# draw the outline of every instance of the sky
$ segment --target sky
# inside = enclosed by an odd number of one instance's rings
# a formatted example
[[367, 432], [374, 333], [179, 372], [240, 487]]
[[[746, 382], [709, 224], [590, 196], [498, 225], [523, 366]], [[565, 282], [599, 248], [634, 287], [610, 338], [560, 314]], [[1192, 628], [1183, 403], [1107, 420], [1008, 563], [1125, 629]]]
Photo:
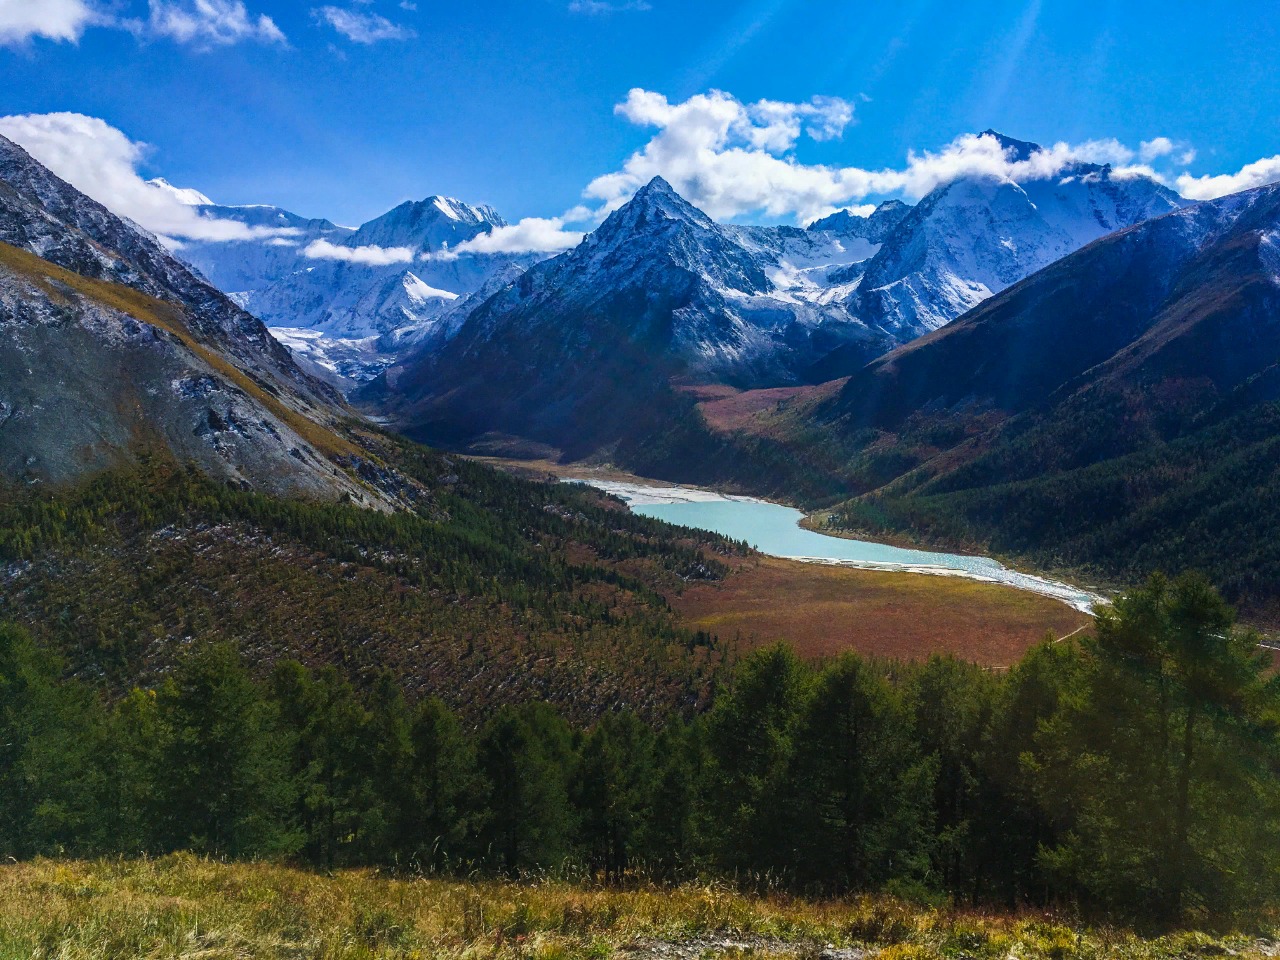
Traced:
[[954, 172], [1003, 161], [972, 135], [988, 128], [1057, 149], [1057, 165], [1084, 158], [1159, 177], [1188, 196], [1203, 198], [1280, 178], [1280, 23], [1271, 0], [1214, 5], [1118, 0], [1084, 3], [1053, 0], [901, 0], [892, 3], [795, 0], [334, 0], [315, 4], [269, 0], [0, 0], [0, 130], [78, 186], [164, 235], [193, 229], [169, 199], [140, 195], [137, 178], [161, 177], [225, 203], [272, 203], [301, 214], [357, 225], [408, 199], [439, 193], [493, 206], [523, 229], [521, 244], [563, 247], [657, 172], [718, 218], [792, 223], [892, 196], [912, 199]]

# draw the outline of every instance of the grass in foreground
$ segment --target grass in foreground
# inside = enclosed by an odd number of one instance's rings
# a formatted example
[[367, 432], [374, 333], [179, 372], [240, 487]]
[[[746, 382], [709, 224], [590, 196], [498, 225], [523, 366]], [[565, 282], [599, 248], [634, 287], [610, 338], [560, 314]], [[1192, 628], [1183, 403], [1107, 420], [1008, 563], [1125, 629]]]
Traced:
[[1080, 927], [1052, 914], [994, 915], [961, 911], [918, 908], [884, 897], [822, 902], [741, 895], [716, 885], [617, 891], [576, 886], [556, 881], [520, 884], [432, 879], [391, 879], [370, 871], [345, 871], [327, 876], [266, 864], [227, 865], [176, 854], [157, 860], [88, 862], [38, 861], [0, 867], [0, 957], [5, 958], [259, 958], [602, 958], [617, 955], [640, 960], [658, 956], [817, 957], [825, 948], [862, 948], [887, 960], [936, 957], [1005, 960], [1132, 957], [1152, 958], [1227, 955], [1269, 958], [1280, 954], [1274, 930], [1224, 933], [1179, 932], [1148, 939], [1123, 929]]

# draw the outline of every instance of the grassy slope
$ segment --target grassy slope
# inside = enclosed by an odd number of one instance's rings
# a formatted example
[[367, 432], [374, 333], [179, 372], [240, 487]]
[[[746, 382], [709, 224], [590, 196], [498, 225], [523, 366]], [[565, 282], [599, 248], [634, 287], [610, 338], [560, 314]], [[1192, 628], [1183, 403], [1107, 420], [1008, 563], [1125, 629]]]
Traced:
[[79, 958], [323, 958], [339, 960], [382, 958], [578, 958], [684, 956], [817, 956], [825, 946], [865, 949], [888, 960], [943, 957], [977, 960], [1074, 960], [1078, 958], [1163, 958], [1231, 954], [1247, 958], [1277, 955], [1275, 932], [1210, 934], [1181, 932], [1149, 939], [1121, 929], [1086, 929], [1049, 914], [1002, 916], [914, 907], [885, 897], [815, 903], [772, 896], [745, 896], [719, 886], [609, 890], [552, 881], [521, 884], [385, 878], [372, 871], [343, 871], [323, 876], [277, 866], [217, 864], [179, 855], [150, 861], [88, 863], [43, 861], [0, 867], [0, 956]]

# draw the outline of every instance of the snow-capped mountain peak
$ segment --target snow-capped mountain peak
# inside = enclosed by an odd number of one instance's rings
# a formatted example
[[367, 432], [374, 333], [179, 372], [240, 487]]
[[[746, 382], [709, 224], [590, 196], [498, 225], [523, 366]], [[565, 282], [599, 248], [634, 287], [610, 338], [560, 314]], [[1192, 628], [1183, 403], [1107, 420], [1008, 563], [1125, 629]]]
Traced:
[[450, 247], [508, 223], [493, 208], [486, 205], [471, 205], [457, 199], [434, 195], [418, 201], [405, 201], [381, 216], [362, 225], [350, 239], [351, 246], [407, 247], [414, 250], [426, 252], [440, 251], [446, 244]]
[[180, 188], [173, 185], [161, 176], [147, 181], [151, 185], [164, 191], [183, 204], [189, 206], [213, 206], [213, 201], [201, 192], [193, 188]]

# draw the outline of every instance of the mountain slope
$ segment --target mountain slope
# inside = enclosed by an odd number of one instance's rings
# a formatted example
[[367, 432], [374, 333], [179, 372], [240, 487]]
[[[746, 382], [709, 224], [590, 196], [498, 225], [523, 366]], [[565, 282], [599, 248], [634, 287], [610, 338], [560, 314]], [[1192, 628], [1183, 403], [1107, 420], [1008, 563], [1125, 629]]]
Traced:
[[348, 472], [362, 452], [340, 433], [346, 414], [333, 390], [304, 374], [261, 324], [174, 259], [157, 241], [59, 180], [14, 144], [0, 138], [0, 395], [0, 463], [5, 480], [62, 482], [154, 452], [196, 462], [213, 476], [267, 490], [380, 503], [382, 497]]
[[1280, 257], [1280, 184], [1198, 205], [1104, 238], [991, 299], [955, 323], [894, 351], [859, 372], [814, 417], [833, 441], [853, 451], [854, 479], [868, 494], [837, 512], [837, 522], [852, 527], [886, 523], [1066, 564], [1091, 564], [1110, 576], [1133, 577], [1159, 567], [1205, 567], [1242, 603], [1265, 606], [1280, 599], [1280, 472]]
[[842, 309], [798, 298], [775, 282], [781, 254], [805, 248], [829, 256], [834, 242], [829, 235], [718, 226], [659, 179], [648, 185], [572, 252], [537, 265], [474, 309], [448, 344], [392, 370], [364, 397], [383, 403], [411, 435], [462, 444], [492, 432], [521, 436], [560, 449], [584, 453], [661, 430], [692, 405], [673, 388], [673, 383], [725, 382], [746, 385], [795, 381], [811, 362], [837, 346], [848, 345], [872, 357], [891, 343], [883, 335], [849, 318]]
[[[871, 260], [840, 278], [858, 284], [847, 304], [850, 312], [866, 322], [893, 332], [901, 342], [937, 329], [1001, 290], [1102, 236], [1178, 209], [1184, 201], [1158, 182], [1142, 176], [1116, 176], [1108, 166], [1078, 162], [1057, 176], [1021, 182], [969, 175], [937, 187], [899, 221]], [[995, 138], [1011, 160], [1026, 160], [1042, 148], [988, 131], [983, 136]]]

